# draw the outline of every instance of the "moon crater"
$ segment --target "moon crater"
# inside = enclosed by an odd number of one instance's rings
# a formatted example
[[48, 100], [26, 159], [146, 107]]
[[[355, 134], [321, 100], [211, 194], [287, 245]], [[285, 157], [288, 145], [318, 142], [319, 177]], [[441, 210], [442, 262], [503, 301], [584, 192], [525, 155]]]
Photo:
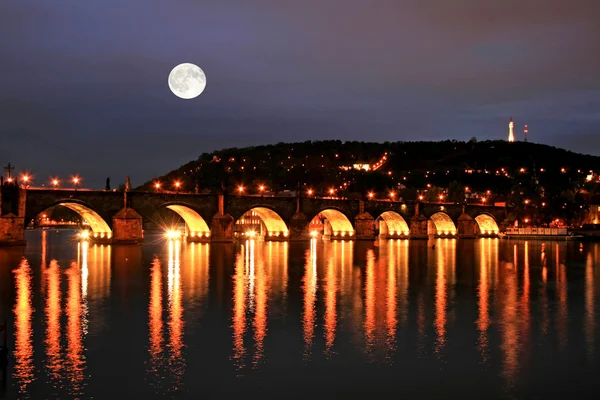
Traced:
[[168, 79], [169, 89], [177, 96], [183, 99], [192, 99], [200, 95], [204, 90], [206, 86], [206, 76], [203, 70], [194, 64], [188, 63], [183, 63], [176, 66], [170, 73]]

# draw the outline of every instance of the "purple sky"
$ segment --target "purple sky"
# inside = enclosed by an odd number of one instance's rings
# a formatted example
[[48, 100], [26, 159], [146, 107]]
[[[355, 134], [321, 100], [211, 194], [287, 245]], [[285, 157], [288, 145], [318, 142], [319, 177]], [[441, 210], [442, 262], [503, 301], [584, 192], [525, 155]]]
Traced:
[[[523, 124], [529, 124], [530, 140], [600, 156], [600, 0], [293, 0], [160, 0], [65, 0], [57, 1], [3, 0], [0, 4], [0, 162], [31, 170], [40, 185], [53, 175], [81, 174], [88, 185], [101, 187], [108, 175], [115, 186], [130, 174], [134, 185], [169, 171], [207, 151], [227, 147], [321, 139], [384, 141], [388, 140], [505, 139], [509, 116], [515, 119], [517, 139], [522, 139]], [[181, 62], [193, 62], [208, 74], [206, 91], [195, 100], [182, 100], [171, 94], [166, 80], [171, 69]]]

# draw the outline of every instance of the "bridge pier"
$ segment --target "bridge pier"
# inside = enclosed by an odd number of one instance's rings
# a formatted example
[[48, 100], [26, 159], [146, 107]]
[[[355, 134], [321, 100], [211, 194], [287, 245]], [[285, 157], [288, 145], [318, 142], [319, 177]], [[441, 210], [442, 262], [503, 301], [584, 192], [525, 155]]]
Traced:
[[14, 214], [9, 214], [0, 216], [0, 246], [21, 245], [25, 245], [24, 234], [24, 217], [15, 216]]
[[112, 217], [113, 236], [112, 241], [115, 244], [138, 244], [144, 241], [143, 240], [142, 217], [134, 210], [128, 207], [125, 207]]
[[230, 215], [217, 214], [212, 219], [210, 228], [211, 230], [211, 242], [222, 243], [226, 243], [233, 242], [233, 230], [234, 224], [233, 217]]
[[25, 245], [24, 233], [25, 227], [25, 214], [26, 194], [25, 190], [19, 189], [17, 182], [4, 182], [0, 179], [0, 246]]
[[409, 237], [412, 239], [429, 239], [428, 232], [428, 224], [429, 220], [421, 214], [417, 214], [410, 219], [410, 230]]
[[370, 214], [366, 213], [360, 213], [355, 219], [355, 238], [358, 240], [375, 240], [375, 220]]
[[459, 238], [476, 238], [478, 231], [478, 225], [476, 221], [472, 217], [467, 214], [463, 213], [457, 220], [457, 234]]
[[308, 221], [306, 216], [301, 212], [296, 212], [292, 217], [290, 221], [289, 232], [289, 237], [290, 241], [295, 241], [310, 240], [311, 236], [308, 230]]

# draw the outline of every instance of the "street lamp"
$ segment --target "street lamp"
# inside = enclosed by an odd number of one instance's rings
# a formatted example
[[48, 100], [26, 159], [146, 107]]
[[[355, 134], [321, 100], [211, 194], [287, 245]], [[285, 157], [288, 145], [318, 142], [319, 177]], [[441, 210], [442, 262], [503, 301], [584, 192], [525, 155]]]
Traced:
[[374, 194], [373, 192], [369, 192], [368, 194], [368, 198], [371, 199], [373, 199], [374, 195]]
[[77, 189], [77, 185], [79, 184], [80, 180], [80, 178], [76, 176], [74, 177], [73, 177], [72, 181], [73, 181], [75, 192]]
[[390, 197], [393, 202], [395, 195], [395, 194], [392, 190], [389, 194]]
[[440, 194], [439, 197], [440, 202], [443, 200], [444, 196], [443, 194]]
[[238, 193], [241, 195], [242, 194], [244, 190], [244, 186], [243, 185], [239, 185], [238, 188]]
[[419, 200], [423, 200], [424, 196], [423, 195], [419, 195], [418, 198]]
[[265, 186], [263, 185], [259, 185], [259, 191], [261, 194], [261, 196], [264, 191], [265, 189]]
[[314, 192], [312, 189], [308, 189], [307, 194], [310, 196], [312, 196]]
[[160, 182], [155, 182], [155, 185], [154, 185], [157, 192], [159, 191], [161, 186]]
[[329, 191], [330, 196], [334, 196], [333, 195], [335, 192], [336, 191], [332, 188], [330, 188]]
[[55, 178], [51, 180], [51, 182], [54, 188], [56, 189], [59, 183], [59, 180]]
[[176, 191], [177, 193], [181, 185], [181, 182], [180, 181], [176, 181], [175, 180], [174, 185], [176, 189]]

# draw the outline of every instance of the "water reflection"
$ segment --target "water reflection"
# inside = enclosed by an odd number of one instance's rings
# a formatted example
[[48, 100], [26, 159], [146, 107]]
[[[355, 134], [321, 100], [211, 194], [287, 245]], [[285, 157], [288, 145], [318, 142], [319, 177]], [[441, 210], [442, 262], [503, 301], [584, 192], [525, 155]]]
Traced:
[[595, 332], [596, 328], [595, 305], [596, 287], [597, 285], [595, 277], [595, 261], [598, 262], [598, 259], [594, 260], [594, 256], [591, 252], [587, 254], [585, 270], [585, 336], [587, 347], [587, 351], [588, 357], [592, 357], [595, 351]]
[[316, 314], [315, 305], [317, 289], [317, 239], [310, 240], [310, 248], [306, 253], [303, 282], [303, 333], [305, 345], [304, 348], [304, 355], [305, 361], [309, 359], [311, 355], [315, 331]]
[[150, 272], [150, 278], [149, 307], [148, 311], [149, 315], [149, 347], [150, 365], [149, 370], [153, 376], [150, 381], [155, 382], [159, 377], [159, 369], [162, 365], [163, 347], [163, 333], [162, 278], [162, 266], [160, 261], [157, 257], [153, 260]]
[[435, 251], [436, 268], [435, 289], [435, 329], [436, 333], [435, 352], [440, 358], [446, 343], [448, 316], [448, 304], [452, 303], [455, 283], [456, 249], [456, 239], [437, 239]]
[[75, 262], [71, 263], [70, 268], [65, 271], [68, 283], [67, 300], [65, 308], [65, 313], [67, 317], [66, 336], [67, 340], [66, 357], [66, 363], [67, 377], [70, 381], [71, 385], [71, 389], [70, 394], [76, 395], [80, 395], [83, 389], [84, 371], [86, 367], [86, 360], [84, 354], [83, 337], [86, 333], [87, 321], [86, 306], [84, 294], [82, 288], [86, 288], [87, 272], [87, 252], [88, 251], [87, 242], [83, 242], [81, 252], [83, 262], [79, 264]]
[[[483, 377], [489, 390], [509, 398], [530, 387], [530, 379], [552, 386], [558, 373], [570, 377], [593, 376], [597, 371], [597, 322], [599, 245], [589, 244], [482, 239], [467, 243], [450, 239], [435, 239], [435, 248], [425, 242], [381, 239], [374, 243], [313, 240], [309, 243], [262, 242], [251, 240], [229, 247], [232, 257], [220, 257], [214, 245], [171, 241], [143, 251], [77, 243], [62, 244], [65, 255], [57, 257], [53, 235], [42, 235], [35, 254], [27, 253], [29, 261], [10, 259], [10, 269], [1, 269], [0, 289], [10, 283], [7, 311], [14, 327], [14, 352], [8, 397], [99, 397], [118, 392], [132, 398], [138, 388], [148, 397], [181, 396], [209, 388], [208, 393], [223, 390], [217, 377], [234, 387], [239, 384], [250, 394], [257, 386], [278, 385], [284, 370], [290, 385], [306, 385], [311, 391], [317, 387], [306, 374], [324, 375], [331, 384], [342, 385], [350, 376], [368, 379], [395, 377], [404, 388], [413, 378], [450, 377], [459, 385], [472, 385]], [[109, 388], [114, 371], [126, 375], [133, 387]], [[126, 352], [125, 366], [115, 365], [113, 347]], [[111, 270], [111, 251], [120, 255]], [[108, 312], [116, 304], [127, 312]], [[0, 312], [7, 296], [1, 292]], [[548, 359], [562, 360], [549, 366]], [[123, 339], [123, 329], [132, 337]], [[410, 378], [401, 374], [410, 368]]]
[[556, 291], [558, 298], [558, 311], [556, 321], [556, 327], [558, 334], [559, 347], [563, 349], [566, 347], [568, 339], [567, 332], [567, 321], [569, 317], [568, 305], [567, 286], [566, 268], [564, 263], [561, 260], [561, 254], [565, 254], [565, 249], [564, 251], [565, 244], [560, 245], [556, 242], [555, 247], [555, 254], [553, 255], [555, 259]]
[[519, 369], [520, 333], [520, 324], [518, 300], [518, 278], [517, 274], [518, 264], [518, 248], [516, 243], [513, 248], [513, 261], [505, 264], [501, 271], [500, 281], [502, 284], [501, 290], [497, 291], [501, 331], [502, 336], [501, 347], [504, 356], [502, 372], [509, 385], [513, 385]]
[[181, 242], [177, 240], [174, 241], [169, 241], [169, 251], [167, 285], [169, 319], [168, 323], [169, 331], [169, 341], [167, 345], [170, 351], [169, 368], [174, 379], [174, 389], [176, 390], [181, 386], [184, 372], [185, 372], [185, 361], [182, 356], [183, 342], [183, 331], [184, 327], [180, 267]]
[[[241, 370], [249, 364], [254, 368], [258, 368], [265, 360], [265, 340], [268, 334], [269, 319], [282, 318], [287, 314], [288, 256], [288, 243], [282, 242], [272, 242], [264, 243], [253, 240], [248, 240], [241, 244], [236, 257], [233, 281], [232, 314], [232, 330], [233, 352], [232, 359], [237, 370]], [[247, 332], [251, 334], [253, 344], [249, 345], [246, 341]]]
[[60, 321], [61, 315], [61, 287], [60, 289], [61, 275], [60, 267], [56, 260], [52, 260], [47, 269], [43, 269], [43, 282], [46, 294], [46, 300], [45, 315], [46, 323], [45, 338], [46, 362], [45, 364], [50, 381], [58, 382], [61, 378], [60, 374], [62, 369], [61, 344], [61, 325]]
[[22, 259], [17, 269], [14, 270], [16, 293], [15, 305], [13, 310], [14, 314], [15, 342], [14, 353], [15, 363], [13, 377], [19, 384], [19, 393], [21, 397], [28, 397], [27, 387], [35, 379], [33, 357], [34, 356], [32, 324], [32, 316], [33, 312], [32, 301], [31, 269], [26, 259]]

